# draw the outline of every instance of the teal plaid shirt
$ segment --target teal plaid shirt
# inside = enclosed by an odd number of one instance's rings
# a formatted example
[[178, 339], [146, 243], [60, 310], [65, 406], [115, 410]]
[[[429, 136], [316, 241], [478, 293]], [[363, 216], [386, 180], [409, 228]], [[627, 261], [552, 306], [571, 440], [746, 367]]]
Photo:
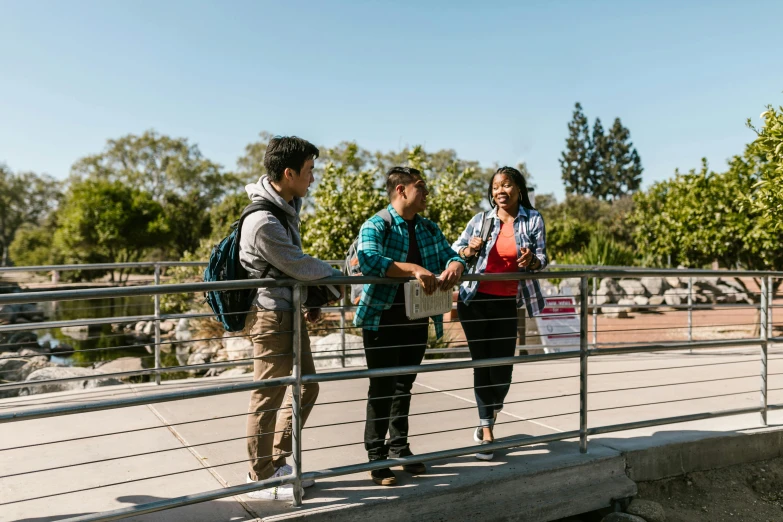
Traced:
[[[368, 276], [385, 277], [389, 266], [394, 262], [406, 262], [409, 246], [408, 229], [404, 219], [395, 211], [391, 204], [387, 208], [392, 217], [392, 225], [387, 229], [387, 225], [381, 217], [375, 215], [364, 223], [360, 230], [357, 256], [362, 274]], [[423, 267], [435, 274], [442, 272], [452, 261], [460, 262], [464, 267], [464, 262], [452, 248], [437, 225], [423, 217], [416, 215], [415, 220], [416, 241], [421, 255]], [[365, 284], [354, 320], [355, 326], [374, 331], [378, 330], [382, 312], [390, 308], [400, 284]], [[438, 338], [443, 336], [442, 316], [435, 316], [433, 320]]]

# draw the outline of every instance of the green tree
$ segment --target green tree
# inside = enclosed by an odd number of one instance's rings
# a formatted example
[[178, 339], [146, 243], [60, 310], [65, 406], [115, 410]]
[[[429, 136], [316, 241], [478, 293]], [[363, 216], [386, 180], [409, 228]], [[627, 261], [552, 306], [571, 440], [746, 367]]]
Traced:
[[581, 195], [590, 193], [591, 163], [593, 156], [593, 145], [588, 124], [588, 120], [584, 114], [581, 104], [576, 102], [573, 117], [568, 126], [568, 136], [566, 140], [566, 150], [562, 152], [560, 162], [563, 180], [567, 194], [576, 194]]
[[753, 151], [765, 165], [757, 185], [749, 195], [761, 211], [761, 217], [767, 226], [777, 229], [783, 229], [783, 106], [779, 106], [776, 110], [771, 104], [760, 116], [765, 121], [761, 129], [756, 129], [748, 119], [748, 126], [757, 133], [757, 137], [751, 146]]
[[[151, 194], [118, 181], [92, 180], [73, 183], [67, 193], [58, 216], [58, 227], [54, 235], [54, 241], [68, 257], [69, 262], [91, 263], [98, 262], [137, 262], [151, 249], [163, 247], [170, 237], [161, 204], [154, 200]], [[120, 280], [123, 274], [121, 269]]]
[[623, 126], [620, 119], [616, 118], [605, 139], [605, 153], [604, 151], [600, 180], [593, 194], [602, 199], [615, 199], [635, 192], [639, 189], [643, 170], [640, 157], [630, 138], [630, 131]]
[[23, 225], [35, 225], [56, 207], [61, 197], [57, 182], [51, 177], [44, 175], [37, 175], [31, 172], [14, 173], [5, 164], [0, 164], [0, 259], [4, 267], [9, 264], [9, 248], [17, 232]]
[[[324, 168], [312, 195], [314, 211], [308, 213], [302, 221], [302, 236], [304, 248], [307, 253], [324, 260], [339, 260], [344, 258], [352, 242], [357, 235], [362, 224], [387, 204], [387, 198], [378, 181], [377, 169], [356, 168], [362, 164], [356, 161], [355, 154], [359, 152], [359, 147], [355, 144], [345, 144], [344, 160], [340, 165], [330, 161]], [[339, 155], [340, 151], [329, 150], [325, 156], [334, 158]]]
[[777, 231], [761, 219], [762, 210], [755, 208], [747, 209], [742, 195], [752, 192], [770, 166], [751, 145], [747, 147], [745, 153], [730, 160], [728, 170], [722, 174], [710, 171], [704, 159], [700, 170], [692, 170], [685, 174], [677, 172], [673, 179], [657, 183], [644, 192], [638, 192], [634, 197], [636, 205], [631, 221], [636, 226], [634, 235], [638, 250], [661, 260], [670, 255], [673, 262], [691, 267], [703, 267], [715, 261], [725, 268], [778, 269], [783, 268], [783, 231]]
[[237, 160], [238, 174], [241, 178], [247, 182], [257, 181], [262, 176], [266, 174], [266, 170], [264, 166], [263, 161], [268, 142], [274, 136], [266, 131], [259, 132], [259, 140], [248, 144], [245, 148], [245, 154]]
[[203, 157], [197, 145], [189, 143], [186, 138], [172, 138], [150, 130], [139, 136], [130, 134], [117, 139], [110, 139], [102, 153], [85, 157], [77, 161], [72, 167], [72, 173], [76, 178], [119, 181], [149, 193], [156, 202], [163, 203], [168, 193], [173, 193], [183, 197], [197, 192], [205, 201], [214, 201], [223, 194], [237, 189], [240, 184], [235, 175], [223, 173], [219, 165]]
[[64, 260], [62, 253], [57, 250], [52, 240], [53, 231], [54, 229], [50, 226], [25, 225], [17, 231], [14, 239], [9, 248], [10, 253], [10, 257], [17, 266], [37, 266], [58, 264], [62, 264]]

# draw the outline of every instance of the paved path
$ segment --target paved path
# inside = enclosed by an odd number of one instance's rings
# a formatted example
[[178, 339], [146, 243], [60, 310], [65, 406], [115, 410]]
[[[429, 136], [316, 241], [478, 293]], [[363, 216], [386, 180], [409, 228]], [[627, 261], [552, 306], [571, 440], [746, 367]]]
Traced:
[[[84, 513], [107, 510], [244, 483], [246, 468], [243, 435], [248, 393], [235, 394], [36, 420], [0, 424], [0, 520], [54, 520]], [[593, 357], [589, 363], [589, 423], [591, 427], [662, 417], [759, 405], [759, 352], [751, 348], [694, 353], [681, 352]], [[306, 509], [400, 497], [433, 488], [446, 488], [470, 477], [514, 465], [547, 466], [560, 459], [577, 459], [578, 451], [574, 441], [501, 452], [492, 463], [478, 462], [470, 456], [432, 464], [428, 475], [413, 477], [400, 473], [400, 485], [394, 489], [377, 487], [363, 474], [326, 479], [307, 491]], [[578, 359], [518, 365], [514, 373], [514, 383], [496, 429], [496, 437], [549, 434], [578, 428]], [[420, 453], [472, 445], [471, 431], [476, 424], [471, 370], [419, 374], [414, 390], [411, 424], [413, 450]], [[322, 383], [320, 399], [303, 434], [305, 471], [364, 462], [362, 438], [367, 380]], [[759, 415], [753, 414], [615, 433], [591, 439], [591, 454], [598, 455], [607, 448], [636, 446], [696, 438], [761, 427]], [[243, 377], [169, 381], [159, 386], [144, 384], [101, 388], [89, 392], [42, 395], [0, 400], [0, 411], [63, 404], [248, 380]], [[243, 497], [223, 499], [137, 518], [141, 520], [251, 520], [292, 511], [285, 503], [252, 501]], [[769, 404], [783, 403], [783, 346], [770, 350]], [[52, 444], [48, 442], [130, 430], [134, 432]], [[769, 422], [783, 424], [783, 412], [771, 412]], [[98, 460], [103, 462], [78, 466], [74, 464]]]

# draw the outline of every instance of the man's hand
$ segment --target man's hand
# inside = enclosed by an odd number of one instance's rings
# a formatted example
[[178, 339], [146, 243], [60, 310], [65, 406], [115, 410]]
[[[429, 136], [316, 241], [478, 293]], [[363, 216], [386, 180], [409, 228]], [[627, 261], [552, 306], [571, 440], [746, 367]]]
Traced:
[[533, 256], [532, 250], [525, 248], [520, 248], [520, 256], [517, 260], [518, 267], [523, 268], [527, 267], [531, 263]]
[[450, 290], [460, 278], [464, 270], [464, 266], [460, 263], [456, 261], [452, 261], [440, 275], [438, 278], [440, 285], [439, 286], [441, 290]]
[[422, 286], [425, 294], [429, 295], [433, 293], [437, 288], [438, 284], [438, 280], [436, 278], [431, 272], [420, 266], [417, 266], [414, 270], [414, 276]]
[[305, 315], [306, 321], [311, 323], [315, 322], [320, 318], [321, 314], [321, 309], [319, 308], [312, 308], [308, 309]]

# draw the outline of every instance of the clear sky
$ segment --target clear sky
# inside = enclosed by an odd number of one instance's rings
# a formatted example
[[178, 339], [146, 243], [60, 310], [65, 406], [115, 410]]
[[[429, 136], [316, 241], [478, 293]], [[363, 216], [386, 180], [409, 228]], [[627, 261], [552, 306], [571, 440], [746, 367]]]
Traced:
[[64, 179], [76, 158], [102, 150], [106, 139], [150, 129], [196, 142], [205, 155], [229, 168], [263, 129], [277, 134], [296, 134], [325, 147], [350, 139], [371, 150], [397, 150], [407, 145], [423, 144], [427, 149], [454, 148], [461, 157], [485, 164], [527, 162], [539, 191], [563, 195], [558, 161], [575, 101], [581, 102], [590, 121], [599, 116], [607, 128], [616, 116], [627, 126], [644, 162], [644, 185], [672, 176], [674, 169], [696, 168], [702, 156], [716, 169], [754, 137], [744, 124], [747, 116], [757, 121], [766, 104], [783, 105], [783, 0], [766, 1], [522, 1], [496, 2], [428, 1], [210, 2], [161, 0], [81, 1], [0, 0], [0, 160], [15, 170], [33, 170]]

